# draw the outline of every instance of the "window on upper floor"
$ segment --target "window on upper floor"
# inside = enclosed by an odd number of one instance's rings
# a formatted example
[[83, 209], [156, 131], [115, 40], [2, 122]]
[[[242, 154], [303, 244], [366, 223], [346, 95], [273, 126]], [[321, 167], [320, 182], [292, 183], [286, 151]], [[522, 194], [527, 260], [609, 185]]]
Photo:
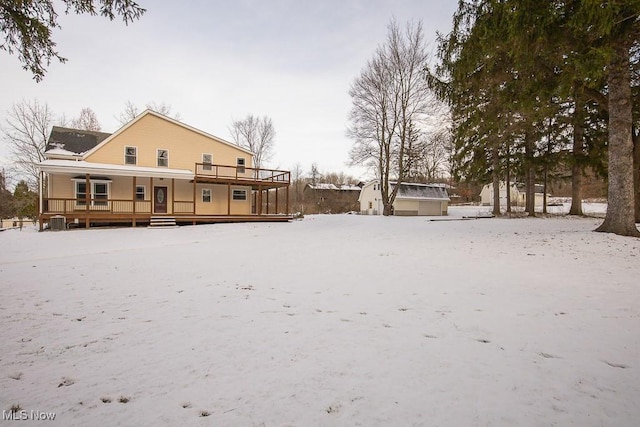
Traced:
[[246, 159], [244, 158], [237, 158], [237, 172], [240, 173], [245, 173]]
[[131, 146], [125, 146], [125, 164], [130, 165], [136, 165], [137, 163], [137, 147]]
[[202, 156], [203, 170], [209, 171], [212, 170], [213, 156], [212, 154], [207, 153], [203, 153]]
[[168, 167], [169, 157], [168, 150], [164, 149], [158, 149], [157, 152], [157, 166], [162, 167]]

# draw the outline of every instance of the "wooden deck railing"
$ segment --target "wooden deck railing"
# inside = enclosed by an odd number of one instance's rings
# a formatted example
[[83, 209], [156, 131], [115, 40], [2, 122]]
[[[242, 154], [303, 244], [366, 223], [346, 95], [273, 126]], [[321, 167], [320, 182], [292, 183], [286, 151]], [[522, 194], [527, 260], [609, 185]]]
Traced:
[[[81, 213], [87, 211], [92, 213], [101, 212], [114, 214], [143, 213], [151, 213], [151, 200], [138, 201], [119, 199], [90, 199], [88, 207], [86, 199], [64, 198], [45, 198], [43, 201], [43, 213], [54, 214]], [[135, 212], [134, 209], [134, 202], [135, 204]]]
[[197, 177], [230, 180], [260, 182], [269, 183], [286, 184], [290, 183], [290, 171], [246, 167], [221, 165], [201, 163], [196, 163], [195, 169]]

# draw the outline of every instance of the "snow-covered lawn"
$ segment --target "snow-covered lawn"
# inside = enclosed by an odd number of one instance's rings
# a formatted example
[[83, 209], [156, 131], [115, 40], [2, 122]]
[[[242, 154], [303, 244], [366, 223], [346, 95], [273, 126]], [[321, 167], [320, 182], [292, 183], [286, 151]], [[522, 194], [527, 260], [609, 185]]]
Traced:
[[[40, 233], [14, 230], [0, 232], [0, 402], [5, 412], [14, 404], [26, 411], [56, 412], [55, 422], [46, 425], [75, 426], [114, 425], [327, 426], [342, 425], [527, 426], [531, 425], [632, 426], [640, 421], [640, 240], [591, 232], [602, 220], [568, 218], [437, 221], [416, 217], [314, 216], [286, 224], [216, 224], [164, 229], [103, 229]], [[475, 212], [452, 208], [452, 218]]]

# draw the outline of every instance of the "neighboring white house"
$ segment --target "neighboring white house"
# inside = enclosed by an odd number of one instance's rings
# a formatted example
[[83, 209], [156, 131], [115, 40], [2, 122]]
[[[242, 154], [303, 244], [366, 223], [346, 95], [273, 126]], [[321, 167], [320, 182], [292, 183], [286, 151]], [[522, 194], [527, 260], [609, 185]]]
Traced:
[[[510, 183], [510, 195], [511, 205], [514, 206], [524, 207], [526, 204], [526, 196], [525, 185], [520, 183]], [[481, 204], [487, 206], [493, 206], [493, 200], [494, 192], [492, 183], [491, 183], [484, 186], [480, 192]], [[544, 186], [536, 183], [535, 188], [535, 207], [543, 207]], [[503, 181], [500, 182], [500, 206], [506, 206], [507, 202], [507, 196], [506, 183]]]
[[[449, 199], [446, 189], [441, 186], [433, 184], [407, 183], [401, 183], [395, 200], [393, 204], [393, 215], [402, 216], [414, 216], [431, 215], [436, 216], [447, 215]], [[366, 215], [381, 215], [383, 212], [383, 205], [380, 184], [380, 180], [375, 180], [368, 183], [363, 186], [358, 200], [360, 203], [360, 213]], [[391, 192], [397, 183], [391, 181], [389, 184]]]

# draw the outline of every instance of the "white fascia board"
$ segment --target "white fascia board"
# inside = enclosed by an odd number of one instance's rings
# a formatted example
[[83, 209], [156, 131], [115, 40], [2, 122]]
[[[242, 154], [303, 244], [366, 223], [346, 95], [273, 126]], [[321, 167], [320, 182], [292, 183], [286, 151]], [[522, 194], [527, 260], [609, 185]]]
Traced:
[[104, 164], [81, 161], [57, 160], [46, 160], [38, 164], [39, 169], [44, 172], [51, 173], [84, 174], [97, 174], [101, 175], [162, 178], [170, 178], [190, 180], [194, 179], [193, 171], [180, 169], [156, 168]]

